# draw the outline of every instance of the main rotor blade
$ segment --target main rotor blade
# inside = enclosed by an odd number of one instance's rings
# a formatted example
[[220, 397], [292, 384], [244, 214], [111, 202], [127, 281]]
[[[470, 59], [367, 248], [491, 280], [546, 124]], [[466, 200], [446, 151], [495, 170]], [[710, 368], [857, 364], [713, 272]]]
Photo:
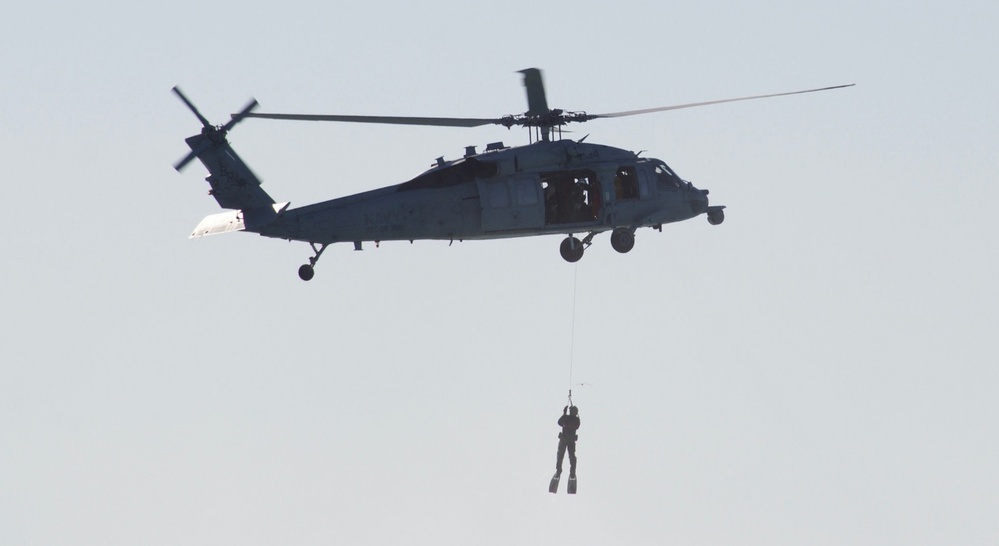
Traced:
[[547, 114], [549, 110], [546, 99], [546, 95], [540, 70], [536, 68], [531, 68], [518, 71], [524, 75], [524, 85], [526, 89], [528, 104], [528, 110], [527, 115], [538, 115]]
[[172, 90], [187, 106], [196, 116], [203, 125], [205, 127], [211, 127], [211, 125], [207, 119], [202, 115], [194, 105], [183, 93], [178, 86], [174, 86]]
[[693, 103], [653, 108], [620, 112], [590, 115], [586, 117], [590, 119], [622, 117], [643, 114], [696, 107], [710, 105], [767, 98], [808, 93], [850, 87], [856, 84], [844, 84], [835, 86], [797, 91], [772, 94], [725, 99]]
[[334, 115], [288, 114], [264, 113], [247, 113], [242, 117], [284, 120], [313, 121], [324, 121], [366, 123], [410, 125], [456, 127], [475, 127], [492, 124], [504, 124], [504, 119], [482, 118], [454, 118], [420, 117], [376, 116]]

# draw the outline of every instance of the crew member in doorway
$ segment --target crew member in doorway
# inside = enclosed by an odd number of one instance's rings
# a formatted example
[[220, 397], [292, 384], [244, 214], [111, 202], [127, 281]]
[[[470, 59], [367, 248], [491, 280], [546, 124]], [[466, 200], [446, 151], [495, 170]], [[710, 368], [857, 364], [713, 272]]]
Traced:
[[556, 470], [556, 476], [561, 476], [564, 454], [568, 451], [570, 466], [570, 478], [575, 478], [576, 461], [575, 444], [577, 437], [576, 432], [580, 425], [580, 419], [578, 415], [578, 408], [575, 406], [567, 406], [563, 408], [563, 414], [558, 420], [558, 425], [563, 428], [559, 435], [559, 441]]

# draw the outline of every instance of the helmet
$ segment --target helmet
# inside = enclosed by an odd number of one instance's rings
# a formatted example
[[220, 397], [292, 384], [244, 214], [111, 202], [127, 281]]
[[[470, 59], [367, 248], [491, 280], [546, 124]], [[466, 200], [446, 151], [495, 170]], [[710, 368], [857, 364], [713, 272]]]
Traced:
[[569, 411], [570, 415], [574, 416], [578, 415], [578, 408], [575, 406], [571, 406], [569, 409]]

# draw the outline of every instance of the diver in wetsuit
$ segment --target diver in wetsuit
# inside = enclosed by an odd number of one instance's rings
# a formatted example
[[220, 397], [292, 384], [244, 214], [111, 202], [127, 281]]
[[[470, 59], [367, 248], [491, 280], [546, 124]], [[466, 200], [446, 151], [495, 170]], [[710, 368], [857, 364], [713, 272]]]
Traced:
[[558, 420], [558, 425], [563, 428], [559, 435], [559, 440], [556, 471], [556, 476], [561, 476], [563, 460], [566, 451], [568, 451], [570, 466], [570, 478], [575, 478], [576, 460], [575, 447], [575, 443], [578, 437], [576, 432], [580, 425], [580, 419], [578, 416], [578, 409], [576, 406], [564, 407], [562, 416]]

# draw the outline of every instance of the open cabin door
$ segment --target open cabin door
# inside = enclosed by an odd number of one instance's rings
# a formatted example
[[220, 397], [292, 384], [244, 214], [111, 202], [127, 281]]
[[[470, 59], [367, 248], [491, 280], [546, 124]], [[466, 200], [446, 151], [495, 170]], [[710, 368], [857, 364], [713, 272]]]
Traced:
[[545, 214], [540, 182], [536, 176], [528, 175], [511, 176], [477, 181], [482, 212], [482, 229], [486, 232], [535, 228], [543, 227], [545, 222]]

